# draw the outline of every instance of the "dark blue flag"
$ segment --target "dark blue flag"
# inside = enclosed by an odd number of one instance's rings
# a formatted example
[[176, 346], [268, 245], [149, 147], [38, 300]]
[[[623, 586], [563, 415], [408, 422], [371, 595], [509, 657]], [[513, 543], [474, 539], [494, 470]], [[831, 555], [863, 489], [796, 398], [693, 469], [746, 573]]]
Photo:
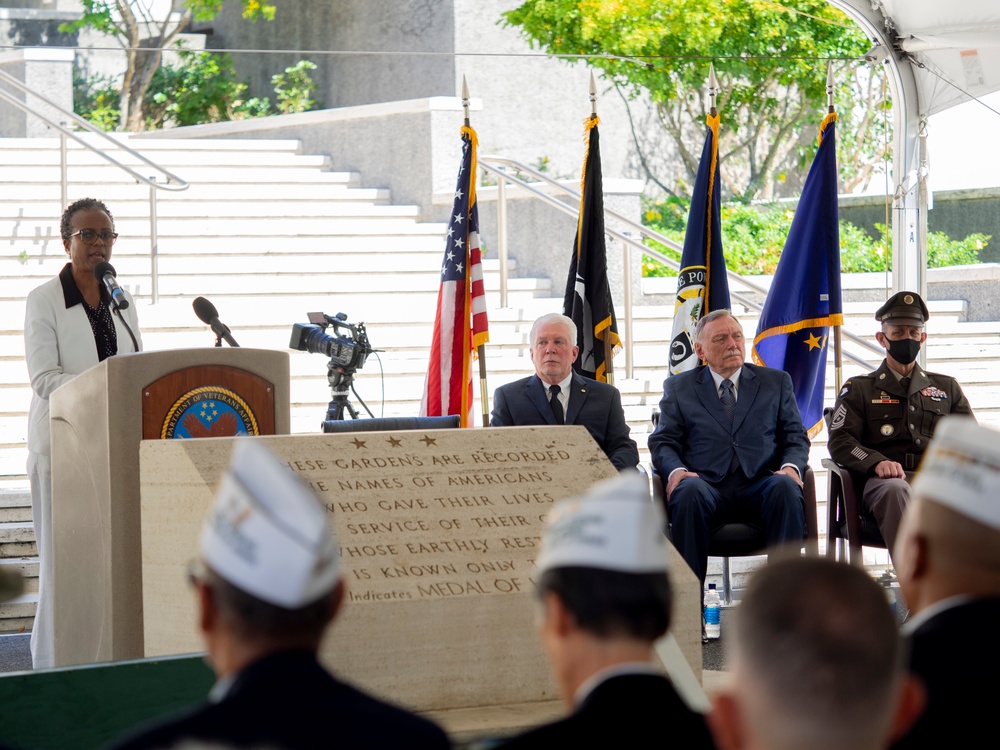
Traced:
[[694, 184], [678, 279], [673, 328], [668, 357], [669, 373], [674, 374], [697, 367], [701, 363], [694, 351], [693, 332], [697, 321], [707, 313], [719, 309], [730, 309], [730, 297], [722, 244], [721, 223], [721, 189], [718, 161], [718, 134], [720, 119], [719, 115], [708, 115], [706, 122], [708, 126], [702, 155]]
[[819, 148], [806, 180], [776, 272], [760, 318], [752, 352], [755, 363], [785, 370], [790, 374], [803, 423], [812, 438], [822, 427], [829, 327], [843, 324], [841, 289], [835, 125], [837, 115], [831, 112], [821, 123]]

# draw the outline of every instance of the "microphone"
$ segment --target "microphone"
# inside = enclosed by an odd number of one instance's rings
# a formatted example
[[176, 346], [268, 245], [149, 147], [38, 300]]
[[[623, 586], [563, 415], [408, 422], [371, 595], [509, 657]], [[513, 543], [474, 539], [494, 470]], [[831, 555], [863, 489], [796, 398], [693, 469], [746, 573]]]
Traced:
[[93, 274], [98, 281], [103, 283], [109, 294], [114, 305], [119, 309], [126, 309], [130, 306], [124, 292], [116, 280], [116, 272], [113, 266], [107, 261], [101, 261], [94, 268]]
[[[238, 347], [240, 346], [232, 336], [229, 328], [219, 320], [218, 312], [213, 303], [203, 297], [197, 297], [192, 304], [194, 310], [197, 316], [201, 321], [210, 326], [219, 339], [223, 339], [232, 347]], [[221, 342], [217, 341], [217, 346], [221, 346]]]

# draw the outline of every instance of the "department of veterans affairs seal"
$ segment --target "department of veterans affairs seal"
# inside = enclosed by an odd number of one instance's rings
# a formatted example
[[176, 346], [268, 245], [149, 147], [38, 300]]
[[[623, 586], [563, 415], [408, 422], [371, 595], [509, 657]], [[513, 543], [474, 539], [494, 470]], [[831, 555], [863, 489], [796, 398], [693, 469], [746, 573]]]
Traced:
[[245, 401], [238, 395], [229, 389], [213, 386], [204, 386], [189, 391], [181, 396], [169, 409], [161, 429], [161, 439], [176, 439], [254, 435], [260, 434], [256, 417]]

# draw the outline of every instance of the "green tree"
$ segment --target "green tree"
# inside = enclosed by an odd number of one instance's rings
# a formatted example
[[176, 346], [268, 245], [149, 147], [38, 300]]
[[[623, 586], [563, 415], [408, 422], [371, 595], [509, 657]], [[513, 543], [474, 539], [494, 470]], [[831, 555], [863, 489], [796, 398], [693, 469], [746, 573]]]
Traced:
[[872, 121], [885, 103], [884, 91], [871, 69], [855, 62], [869, 47], [863, 34], [850, 20], [823, 0], [717, 0], [711, 4], [696, 0], [632, 0], [623, 3], [600, 0], [527, 0], [503, 16], [507, 24], [519, 26], [527, 40], [552, 54], [589, 55], [587, 61], [628, 98], [648, 93], [657, 118], [681, 162], [681, 174], [668, 180], [649, 175], [669, 194], [687, 197], [694, 179], [704, 135], [704, 119], [709, 107], [707, 84], [709, 62], [713, 61], [720, 86], [718, 105], [723, 117], [720, 138], [720, 166], [727, 193], [742, 201], [798, 192], [796, 183], [782, 189], [786, 175], [798, 171], [812, 159], [818, 125], [826, 109], [826, 60], [835, 59], [842, 131], [859, 133], [861, 138], [841, 138], [840, 156], [852, 187], [869, 179], [871, 167], [882, 155], [879, 144], [885, 138], [873, 132]]
[[[82, 0], [83, 13], [80, 19], [60, 26], [60, 31], [71, 32], [84, 28], [90, 28], [115, 38], [125, 51], [127, 64], [121, 90], [120, 106], [121, 116], [120, 121], [125, 130], [138, 131], [144, 128], [143, 103], [154, 74], [161, 65], [163, 52], [192, 21], [210, 21], [220, 12], [224, 0], [171, 0], [169, 12], [164, 19], [153, 16], [154, 10], [162, 5], [155, 0]], [[254, 22], [261, 19], [273, 20], [275, 7], [264, 0], [242, 0], [244, 18]]]

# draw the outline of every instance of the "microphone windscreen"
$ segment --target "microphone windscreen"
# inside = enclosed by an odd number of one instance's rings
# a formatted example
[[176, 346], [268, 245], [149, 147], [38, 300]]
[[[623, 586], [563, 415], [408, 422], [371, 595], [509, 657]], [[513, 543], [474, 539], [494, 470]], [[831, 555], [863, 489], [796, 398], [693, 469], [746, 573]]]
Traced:
[[218, 318], [218, 312], [216, 308], [210, 301], [203, 297], [197, 297], [192, 304], [194, 310], [198, 318], [206, 324], [211, 325], [212, 321]]
[[108, 261], [101, 261], [94, 267], [93, 272], [95, 277], [98, 281], [102, 281], [106, 275], [110, 273], [112, 277], [116, 277], [116, 272], [113, 266]]

